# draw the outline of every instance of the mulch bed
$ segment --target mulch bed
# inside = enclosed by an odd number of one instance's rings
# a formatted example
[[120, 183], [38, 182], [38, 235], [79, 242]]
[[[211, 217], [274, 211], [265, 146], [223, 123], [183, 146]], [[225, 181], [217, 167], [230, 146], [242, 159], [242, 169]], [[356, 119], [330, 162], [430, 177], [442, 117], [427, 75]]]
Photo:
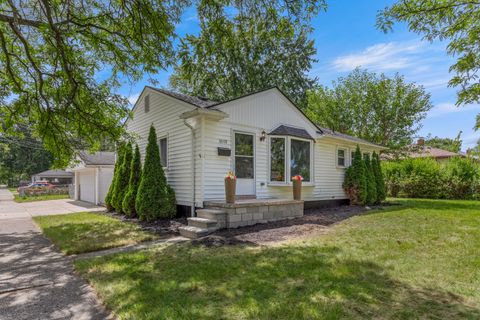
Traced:
[[316, 209], [306, 209], [303, 217], [298, 218], [267, 223], [233, 229], [226, 229], [220, 230], [209, 236], [193, 241], [194, 244], [209, 246], [234, 245], [238, 244], [257, 245], [267, 245], [282, 241], [309, 236], [325, 232], [327, 226], [346, 219], [356, 215], [364, 214], [371, 209], [359, 206], [339, 206], [339, 207]]

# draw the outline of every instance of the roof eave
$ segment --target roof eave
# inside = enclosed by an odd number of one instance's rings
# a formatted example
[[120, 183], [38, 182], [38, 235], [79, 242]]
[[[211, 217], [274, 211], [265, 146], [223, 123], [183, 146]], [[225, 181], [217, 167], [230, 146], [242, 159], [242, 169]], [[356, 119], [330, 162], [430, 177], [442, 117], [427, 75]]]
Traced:
[[202, 108], [198, 108], [191, 111], [185, 112], [180, 115], [180, 119], [187, 119], [198, 116], [205, 116], [210, 119], [215, 120], [220, 120], [224, 119], [228, 117], [228, 114], [222, 111], [218, 110], [211, 110]]

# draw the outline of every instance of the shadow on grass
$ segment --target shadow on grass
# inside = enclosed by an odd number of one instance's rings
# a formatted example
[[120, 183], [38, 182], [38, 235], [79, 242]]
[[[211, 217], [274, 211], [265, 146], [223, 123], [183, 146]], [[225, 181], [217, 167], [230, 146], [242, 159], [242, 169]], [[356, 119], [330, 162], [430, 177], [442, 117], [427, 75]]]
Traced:
[[455, 200], [433, 199], [404, 198], [403, 198], [395, 198], [390, 200], [387, 202], [395, 205], [388, 206], [375, 210], [371, 211], [372, 213], [381, 212], [391, 212], [408, 209], [408, 208], [426, 210], [450, 211], [453, 210], [466, 210], [470, 212], [474, 211], [480, 212], [480, 201], [468, 200]]
[[115, 221], [113, 222], [99, 222], [71, 223], [42, 227], [44, 234], [58, 247], [66, 254], [75, 254], [105, 249], [116, 247], [120, 246], [154, 239], [155, 236], [142, 231], [134, 225], [126, 222]]
[[465, 318], [480, 319], [480, 310], [464, 301], [462, 297], [430, 288], [413, 287], [390, 277], [388, 270], [372, 262], [355, 260], [343, 255], [339, 248], [331, 246], [296, 246], [255, 249], [244, 247], [205, 248], [184, 245], [168, 247], [161, 251], [146, 251], [87, 261], [77, 261], [77, 267], [94, 285], [109, 307], [120, 317], [142, 319], [293, 319], [386, 318], [406, 319], [419, 318], [450, 319]]

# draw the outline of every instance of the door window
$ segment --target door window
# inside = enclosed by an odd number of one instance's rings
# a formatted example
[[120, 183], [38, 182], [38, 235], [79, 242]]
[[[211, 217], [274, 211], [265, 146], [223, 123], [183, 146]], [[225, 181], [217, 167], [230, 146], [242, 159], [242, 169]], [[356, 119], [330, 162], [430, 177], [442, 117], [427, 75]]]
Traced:
[[254, 179], [254, 136], [249, 134], [235, 133], [235, 173], [238, 179]]

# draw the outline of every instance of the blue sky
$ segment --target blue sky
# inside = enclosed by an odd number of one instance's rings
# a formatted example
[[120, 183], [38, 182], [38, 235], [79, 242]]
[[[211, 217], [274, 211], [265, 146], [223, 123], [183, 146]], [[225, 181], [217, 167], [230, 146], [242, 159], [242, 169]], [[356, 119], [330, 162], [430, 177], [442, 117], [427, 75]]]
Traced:
[[[434, 107], [423, 122], [418, 136], [426, 136], [455, 137], [461, 129], [464, 149], [474, 146], [480, 137], [480, 131], [476, 132], [473, 129], [476, 114], [480, 112], [480, 105], [471, 105], [458, 108], [455, 106], [456, 98], [456, 90], [447, 86], [448, 80], [452, 77], [448, 70], [454, 59], [446, 54], [444, 43], [422, 41], [421, 36], [408, 31], [405, 25], [396, 24], [393, 32], [385, 34], [375, 28], [376, 12], [393, 1], [357, 1], [353, 0], [335, 1], [330, 0], [327, 12], [322, 12], [311, 21], [314, 28], [311, 38], [315, 40], [318, 61], [311, 70], [312, 75], [318, 77], [321, 84], [330, 85], [331, 81], [346, 75], [357, 66], [373, 71], [392, 75], [397, 72], [403, 75], [408, 82], [415, 82], [424, 86], [431, 96]], [[180, 37], [186, 33], [195, 33], [199, 30], [194, 8], [184, 13], [181, 23], [176, 27]], [[125, 83], [118, 91], [134, 102], [142, 89], [148, 82], [146, 78], [136, 83]], [[171, 69], [152, 76], [158, 81], [159, 86], [168, 86], [168, 79]]]

